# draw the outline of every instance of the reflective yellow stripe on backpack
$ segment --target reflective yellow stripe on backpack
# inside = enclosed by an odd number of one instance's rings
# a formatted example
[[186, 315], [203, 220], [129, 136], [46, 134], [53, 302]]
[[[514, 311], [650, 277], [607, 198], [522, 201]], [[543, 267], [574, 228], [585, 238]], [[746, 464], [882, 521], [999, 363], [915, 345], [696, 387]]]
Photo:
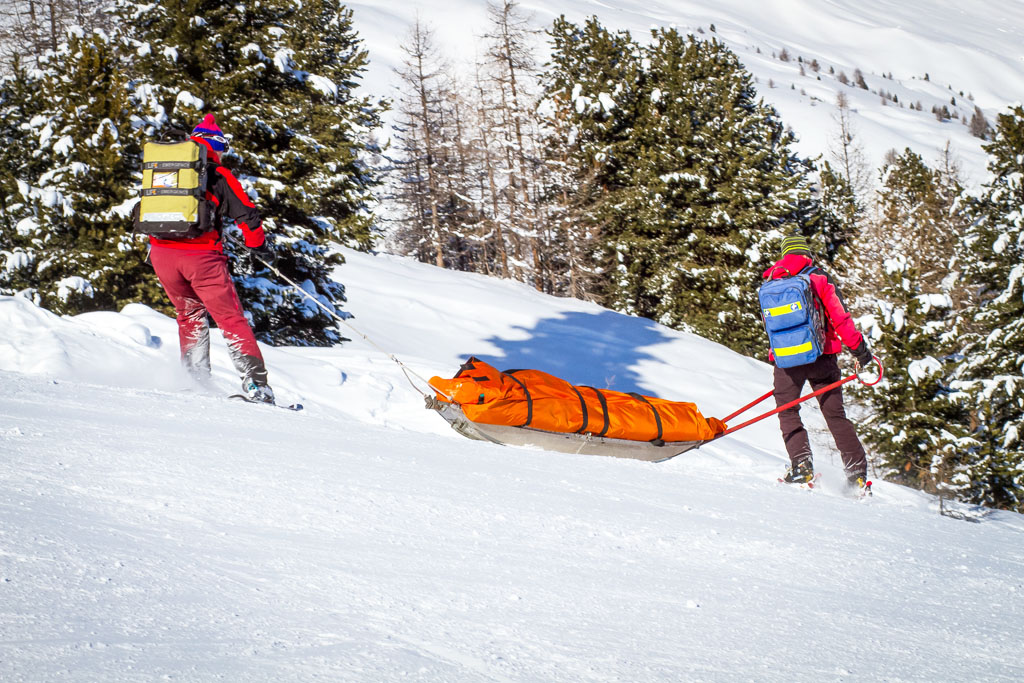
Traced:
[[808, 342], [803, 344], [788, 347], [774, 348], [773, 350], [776, 357], [783, 357], [795, 355], [808, 352], [812, 350], [813, 346], [812, 342]]
[[765, 318], [778, 316], [788, 314], [792, 312], [802, 310], [802, 305], [800, 301], [796, 301], [791, 303], [770, 308], [763, 309]]

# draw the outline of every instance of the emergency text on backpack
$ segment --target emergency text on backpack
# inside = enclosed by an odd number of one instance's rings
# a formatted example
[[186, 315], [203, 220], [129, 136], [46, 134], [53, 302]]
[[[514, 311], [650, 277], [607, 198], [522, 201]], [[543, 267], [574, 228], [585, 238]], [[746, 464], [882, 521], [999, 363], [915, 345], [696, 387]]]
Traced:
[[213, 228], [213, 208], [205, 196], [207, 180], [207, 149], [203, 146], [190, 140], [170, 143], [152, 142], [145, 143], [143, 157], [143, 182], [140, 202], [135, 214], [134, 231], [164, 239], [193, 238]]

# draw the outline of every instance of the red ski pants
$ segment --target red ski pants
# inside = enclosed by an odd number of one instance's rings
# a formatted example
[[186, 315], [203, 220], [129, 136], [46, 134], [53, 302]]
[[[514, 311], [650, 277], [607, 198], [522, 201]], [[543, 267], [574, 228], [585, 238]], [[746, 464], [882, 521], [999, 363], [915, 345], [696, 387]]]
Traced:
[[263, 359], [253, 332], [244, 314], [233, 282], [228, 271], [227, 258], [222, 252], [210, 250], [188, 250], [153, 246], [150, 255], [151, 262], [162, 285], [176, 311], [182, 360], [191, 373], [205, 377], [210, 373], [208, 315], [213, 318], [227, 342], [233, 363], [242, 378], [254, 378], [258, 384], [265, 385], [267, 374]]
[[[823, 416], [841, 454], [846, 474], [865, 475], [867, 468], [866, 454], [852, 423], [846, 416], [843, 403], [842, 388], [838, 387], [817, 397]], [[809, 382], [813, 391], [839, 380], [841, 376], [836, 354], [821, 355], [814, 363], [785, 369], [774, 367], [774, 396], [778, 407], [800, 397], [805, 382]], [[787, 451], [793, 465], [812, 457], [809, 438], [800, 418], [798, 405], [779, 413], [780, 426]]]

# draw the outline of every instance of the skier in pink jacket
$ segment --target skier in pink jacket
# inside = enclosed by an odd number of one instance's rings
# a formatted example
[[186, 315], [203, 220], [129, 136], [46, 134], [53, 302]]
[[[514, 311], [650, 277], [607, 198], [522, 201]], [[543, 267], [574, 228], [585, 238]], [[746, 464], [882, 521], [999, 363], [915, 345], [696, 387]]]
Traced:
[[223, 218], [230, 218], [243, 232], [246, 247], [264, 261], [273, 264], [275, 256], [266, 241], [259, 212], [231, 171], [220, 164], [220, 155], [226, 148], [227, 142], [212, 113], [207, 115], [191, 132], [191, 140], [207, 148], [209, 170], [205, 197], [216, 207], [214, 228], [194, 238], [164, 239], [150, 237], [150, 260], [160, 281], [176, 310], [182, 361], [191, 374], [201, 380], [210, 375], [210, 348], [208, 316], [212, 317], [222, 332], [234, 365], [242, 380], [242, 387], [246, 397], [253, 402], [275, 403], [274, 394], [268, 382], [268, 373], [256, 339], [243, 310], [228, 268], [221, 237]]
[[[818, 267], [810, 275], [811, 286], [824, 314], [825, 340], [822, 355], [812, 363], [786, 368], [774, 367], [774, 396], [778, 407], [800, 397], [805, 381], [815, 390], [839, 380], [841, 376], [837, 358], [844, 345], [850, 349], [861, 368], [867, 367], [874, 359], [866, 339], [857, 329], [832, 278]], [[821, 412], [841, 454], [848, 484], [851, 488], [862, 489], [868, 485], [866, 455], [854, 426], [845, 414], [841, 386], [818, 396]], [[780, 426], [791, 465], [783, 479], [786, 483], [800, 483], [812, 480], [814, 475], [812, 456], [808, 435], [799, 415], [799, 405], [779, 413]], [[807, 240], [800, 235], [784, 238], [781, 258], [763, 274], [765, 279], [775, 279], [798, 273], [814, 262]]]

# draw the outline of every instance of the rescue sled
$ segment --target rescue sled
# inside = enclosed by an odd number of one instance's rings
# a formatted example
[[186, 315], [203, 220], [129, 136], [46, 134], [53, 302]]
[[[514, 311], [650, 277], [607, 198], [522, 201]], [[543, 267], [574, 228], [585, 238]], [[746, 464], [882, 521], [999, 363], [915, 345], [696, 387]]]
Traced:
[[693, 403], [669, 401], [653, 397], [573, 385], [566, 381], [538, 370], [510, 370], [502, 372], [475, 358], [470, 358], [452, 379], [432, 378], [430, 384], [438, 394], [427, 399], [427, 407], [436, 411], [459, 433], [469, 438], [506, 445], [529, 446], [561, 452], [637, 459], [652, 462], [668, 460], [715, 438], [726, 430], [725, 423], [715, 418], [705, 419]]
[[652, 462], [664, 461], [784, 411], [856, 379], [866, 386], [875, 386], [882, 380], [884, 368], [876, 355], [872, 360], [877, 367], [877, 376], [872, 380], [860, 376], [861, 369], [830, 384], [731, 427], [726, 423], [772, 397], [774, 391], [769, 391], [722, 419], [704, 417], [693, 403], [669, 401], [653, 397], [573, 385], [566, 381], [537, 370], [510, 370], [501, 372], [472, 356], [450, 381], [434, 376], [429, 383], [437, 395], [427, 397], [427, 407], [436, 411], [459, 433], [469, 438], [505, 445], [529, 446], [561, 452], [637, 459]]

